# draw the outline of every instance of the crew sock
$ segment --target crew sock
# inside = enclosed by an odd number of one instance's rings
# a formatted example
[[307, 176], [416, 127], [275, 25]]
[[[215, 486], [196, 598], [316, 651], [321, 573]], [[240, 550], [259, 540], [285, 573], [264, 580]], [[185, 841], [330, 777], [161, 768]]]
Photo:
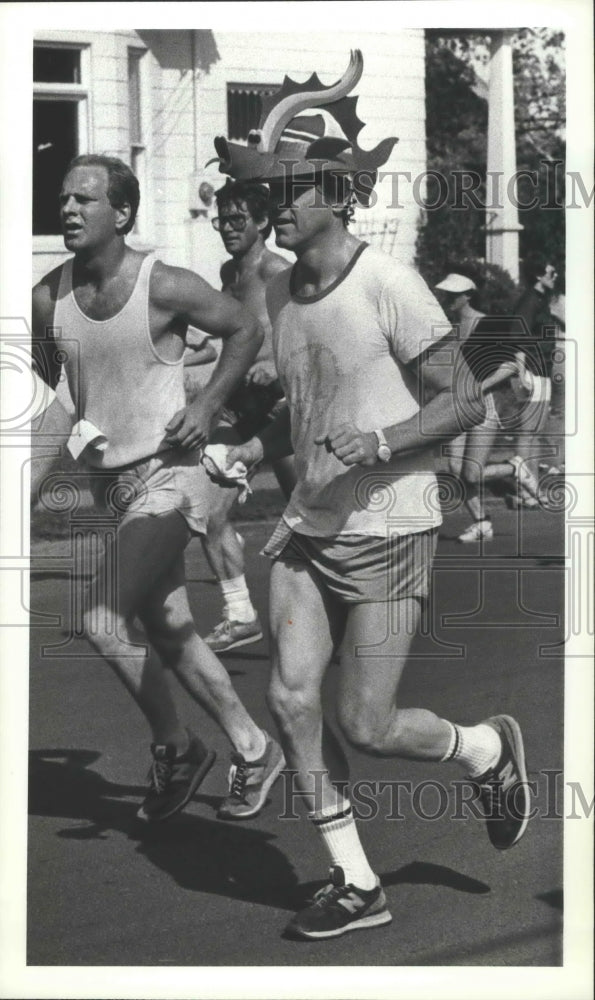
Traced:
[[224, 602], [223, 614], [227, 620], [248, 623], [254, 621], [256, 617], [256, 612], [251, 602], [250, 596], [244, 574], [235, 578], [220, 581]]
[[346, 885], [351, 883], [357, 887], [366, 890], [374, 888], [378, 882], [377, 876], [370, 867], [360, 841], [350, 802], [344, 799], [340, 804], [326, 807], [309, 815], [329, 854], [332, 866], [340, 866], [344, 873]]
[[500, 738], [495, 729], [484, 723], [471, 727], [464, 727], [447, 722], [452, 731], [449, 747], [442, 760], [454, 760], [461, 764], [465, 769], [470, 777], [478, 777], [496, 766], [501, 755], [502, 747]]

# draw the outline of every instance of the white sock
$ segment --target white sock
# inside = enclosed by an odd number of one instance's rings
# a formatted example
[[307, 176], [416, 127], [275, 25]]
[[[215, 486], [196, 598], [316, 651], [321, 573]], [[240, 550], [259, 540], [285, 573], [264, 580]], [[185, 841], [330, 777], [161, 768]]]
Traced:
[[477, 777], [496, 766], [501, 754], [502, 748], [501, 740], [496, 730], [486, 724], [480, 724], [473, 727], [464, 727], [442, 720], [450, 726], [452, 731], [449, 747], [442, 760], [455, 760], [463, 766], [470, 777]]
[[256, 611], [252, 605], [244, 574], [235, 578], [220, 581], [224, 602], [223, 614], [227, 620], [247, 623], [253, 621], [256, 617]]
[[345, 884], [353, 883], [356, 887], [367, 890], [374, 888], [377, 884], [377, 878], [368, 862], [360, 841], [350, 802], [344, 799], [338, 806], [330, 806], [309, 814], [330, 856], [332, 866], [341, 866], [345, 876]]

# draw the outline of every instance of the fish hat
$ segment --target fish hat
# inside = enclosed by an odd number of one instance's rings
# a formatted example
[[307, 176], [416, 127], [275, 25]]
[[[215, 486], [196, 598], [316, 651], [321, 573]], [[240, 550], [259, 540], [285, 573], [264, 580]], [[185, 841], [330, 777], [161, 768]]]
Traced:
[[[236, 180], [261, 182], [282, 181], [294, 178], [314, 177], [325, 171], [350, 175], [353, 179], [365, 174], [370, 180], [365, 186], [355, 185], [359, 200], [366, 203], [380, 167], [387, 161], [398, 139], [393, 137], [382, 140], [374, 149], [368, 151], [359, 146], [357, 138], [364, 124], [356, 114], [357, 97], [347, 96], [360, 80], [363, 70], [363, 57], [360, 50], [355, 50], [342, 77], [333, 86], [324, 86], [314, 72], [304, 84], [297, 83], [286, 76], [279, 91], [263, 99], [263, 108], [258, 127], [249, 131], [247, 145], [231, 142], [221, 135], [214, 140], [217, 157], [208, 162], [219, 162], [219, 170]], [[320, 113], [308, 115], [302, 113], [316, 108]]]

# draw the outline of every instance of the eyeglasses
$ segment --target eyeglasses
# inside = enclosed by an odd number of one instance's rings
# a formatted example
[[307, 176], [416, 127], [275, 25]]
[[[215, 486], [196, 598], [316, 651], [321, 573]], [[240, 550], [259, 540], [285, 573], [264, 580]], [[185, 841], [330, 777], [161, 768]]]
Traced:
[[248, 220], [247, 216], [240, 214], [231, 214], [212, 218], [211, 222], [213, 227], [217, 231], [221, 231], [226, 226], [231, 227], [232, 230], [239, 232], [243, 231], [246, 227]]

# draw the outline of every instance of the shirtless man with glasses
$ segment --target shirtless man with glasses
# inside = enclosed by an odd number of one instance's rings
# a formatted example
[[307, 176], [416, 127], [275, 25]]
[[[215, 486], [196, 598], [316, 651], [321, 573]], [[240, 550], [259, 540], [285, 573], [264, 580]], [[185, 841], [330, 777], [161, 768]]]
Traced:
[[[265, 302], [266, 286], [273, 276], [287, 268], [288, 260], [268, 249], [265, 242], [271, 231], [268, 215], [268, 189], [257, 183], [229, 182], [215, 193], [219, 215], [211, 221], [231, 257], [221, 267], [222, 292], [233, 298], [258, 318], [265, 335], [262, 347], [244, 379], [227, 402], [223, 415], [224, 425], [217, 429], [211, 441], [237, 444], [250, 438], [273, 420], [283, 396], [273, 359], [271, 326]], [[204, 640], [217, 653], [259, 641], [262, 637], [262, 626], [251, 600], [244, 572], [243, 540], [230, 522], [229, 514], [236, 497], [236, 490], [225, 491], [216, 510], [212, 511], [203, 543], [208, 560], [219, 581], [224, 597], [223, 619]], [[288, 499], [295, 484], [292, 457], [285, 457], [271, 463], [283, 495]]]

